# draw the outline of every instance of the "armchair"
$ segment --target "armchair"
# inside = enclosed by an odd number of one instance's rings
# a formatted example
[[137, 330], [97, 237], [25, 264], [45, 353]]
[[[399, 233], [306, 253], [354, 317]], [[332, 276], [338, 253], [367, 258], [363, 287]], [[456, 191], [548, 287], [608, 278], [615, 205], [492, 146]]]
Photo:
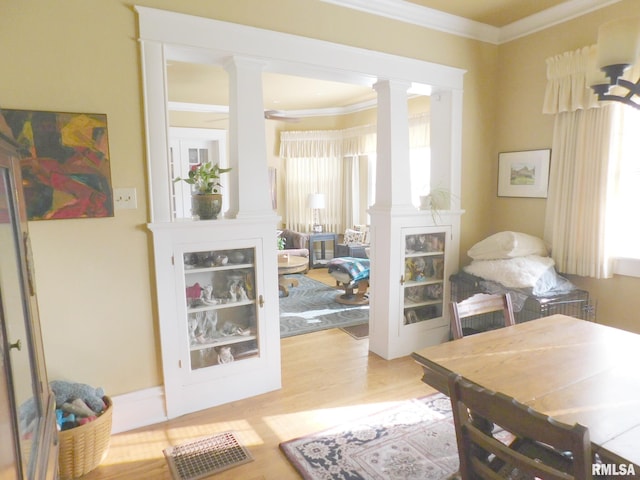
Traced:
[[336, 257], [345, 257], [368, 258], [369, 238], [369, 227], [366, 225], [357, 225], [352, 229], [346, 229], [342, 241], [336, 245]]
[[296, 256], [309, 257], [308, 241], [309, 237], [308, 234], [298, 232], [288, 229], [285, 229], [278, 231], [278, 237], [284, 240], [284, 249], [278, 251], [278, 255], [284, 255], [286, 254]]

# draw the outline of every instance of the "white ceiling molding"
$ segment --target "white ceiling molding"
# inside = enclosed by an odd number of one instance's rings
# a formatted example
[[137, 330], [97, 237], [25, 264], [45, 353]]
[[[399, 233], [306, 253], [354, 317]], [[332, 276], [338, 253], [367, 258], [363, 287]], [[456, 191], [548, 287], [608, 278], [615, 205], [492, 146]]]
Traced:
[[616, 3], [621, 0], [572, 0], [517, 21], [500, 28], [467, 19], [402, 0], [322, 0], [324, 2], [377, 15], [439, 31], [498, 45], [542, 30]]
[[[304, 117], [337, 116], [355, 113], [377, 107], [377, 98], [376, 98], [344, 106], [307, 109], [298, 109], [276, 110], [283, 115], [303, 118]], [[174, 111], [223, 114], [229, 114], [229, 107], [225, 105], [168, 101], [168, 111]], [[421, 91], [421, 93], [413, 93], [410, 89], [407, 98], [411, 99], [421, 95], [430, 95], [429, 91]]]
[[[303, 117], [335, 116], [348, 114], [366, 110], [377, 106], [377, 99], [373, 99], [342, 107], [336, 107], [296, 110], [277, 110], [285, 116]], [[167, 103], [169, 111], [227, 114], [229, 113], [229, 107], [225, 105], [206, 104], [182, 102], [170, 102]], [[409, 98], [413, 97], [410, 94]]]

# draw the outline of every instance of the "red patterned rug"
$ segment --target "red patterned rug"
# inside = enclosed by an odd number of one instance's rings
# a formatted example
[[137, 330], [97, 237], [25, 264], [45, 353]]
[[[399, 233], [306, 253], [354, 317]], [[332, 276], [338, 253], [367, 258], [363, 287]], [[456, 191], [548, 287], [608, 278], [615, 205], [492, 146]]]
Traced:
[[440, 480], [455, 477], [458, 467], [458, 457], [450, 401], [448, 397], [438, 393], [424, 398], [407, 401], [373, 415], [315, 434], [282, 443], [280, 447], [288, 459], [305, 480], [333, 479], [338, 480]]

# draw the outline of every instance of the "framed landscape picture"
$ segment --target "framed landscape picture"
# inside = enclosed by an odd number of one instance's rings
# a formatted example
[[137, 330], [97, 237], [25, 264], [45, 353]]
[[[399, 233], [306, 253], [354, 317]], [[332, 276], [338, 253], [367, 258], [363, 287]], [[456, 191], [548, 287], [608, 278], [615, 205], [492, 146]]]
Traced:
[[107, 119], [105, 114], [73, 113], [2, 109], [2, 113], [13, 136], [20, 146], [21, 167], [28, 220], [34, 220], [112, 217], [114, 213], [108, 142]]
[[498, 197], [520, 197], [547, 198], [551, 149], [547, 149], [512, 152], [499, 153], [498, 192]]

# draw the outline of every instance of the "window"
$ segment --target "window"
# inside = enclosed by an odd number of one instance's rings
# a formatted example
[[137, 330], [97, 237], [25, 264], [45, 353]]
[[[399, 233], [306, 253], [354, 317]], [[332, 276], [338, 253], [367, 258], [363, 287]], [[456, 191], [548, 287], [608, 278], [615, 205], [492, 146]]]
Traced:
[[421, 147], [419, 148], [412, 148], [410, 151], [410, 164], [411, 186], [411, 195], [413, 206], [420, 207], [420, 196], [424, 196], [429, 194], [431, 189], [430, 184], [430, 172], [431, 168], [430, 161], [430, 147]]
[[613, 155], [618, 155], [617, 171], [612, 176], [611, 188], [613, 192], [613, 198], [608, 214], [611, 227], [611, 246], [612, 256], [617, 259], [615, 272], [619, 274], [640, 276], [640, 222], [638, 218], [638, 209], [640, 205], [640, 135], [640, 110], [627, 107], [621, 107], [617, 122], [614, 122], [612, 147]]

